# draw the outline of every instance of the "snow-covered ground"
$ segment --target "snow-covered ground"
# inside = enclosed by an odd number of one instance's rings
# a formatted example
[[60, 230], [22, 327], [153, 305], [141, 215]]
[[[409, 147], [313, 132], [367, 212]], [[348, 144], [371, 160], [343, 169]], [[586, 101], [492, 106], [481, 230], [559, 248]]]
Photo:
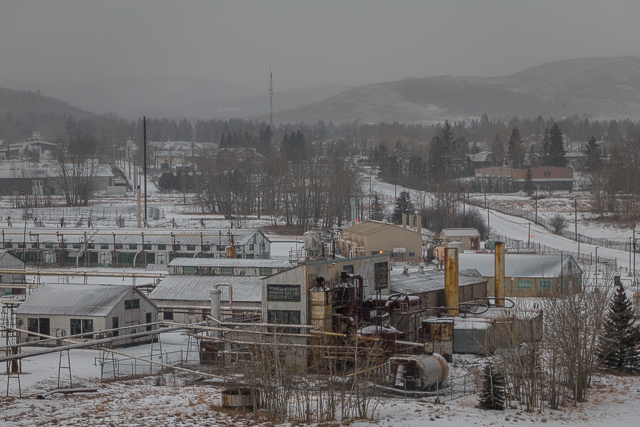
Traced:
[[[9, 384], [9, 397], [0, 397], [0, 426], [71, 425], [276, 425], [272, 421], [221, 410], [220, 388], [195, 386], [182, 374], [165, 376], [166, 383], [160, 386], [155, 377], [123, 382], [100, 382], [100, 365], [95, 361], [101, 354], [94, 350], [71, 350], [73, 387], [98, 387], [98, 394], [55, 395], [43, 400], [36, 400], [37, 394], [56, 388], [60, 355], [56, 353], [25, 359], [21, 379], [23, 398], [17, 398], [17, 382], [13, 377]], [[501, 412], [484, 411], [476, 408], [477, 397], [469, 396], [439, 404], [430, 399], [382, 398], [377, 421], [354, 423], [359, 426], [412, 426], [433, 425], [437, 426], [510, 425], [515, 422], [556, 426], [572, 425], [599, 426], [609, 422], [624, 427], [637, 425], [635, 404], [640, 396], [640, 383], [636, 377], [618, 377], [608, 375], [596, 377], [587, 397], [588, 401], [575, 407], [569, 405], [558, 410], [545, 409], [528, 414], [517, 406]], [[254, 228], [272, 224], [269, 218], [251, 218], [232, 223], [217, 215], [204, 214], [189, 204], [183, 205], [182, 194], [166, 195], [157, 193], [153, 184], [148, 184], [149, 206], [159, 207], [163, 215], [162, 219], [149, 223], [151, 227], [169, 228], [174, 218], [178, 227], [199, 228], [201, 218], [205, 219], [205, 228], [247, 227]], [[491, 231], [527, 242], [529, 235], [529, 221], [489, 210]], [[553, 234], [544, 228], [531, 224], [531, 241], [569, 252], [577, 252], [577, 242]], [[559, 195], [539, 201], [538, 214], [548, 219], [559, 211], [572, 221], [573, 195]], [[579, 219], [579, 233], [596, 237], [628, 238], [629, 230], [612, 231], [591, 219], [585, 208]], [[284, 258], [302, 245], [302, 236], [271, 236], [273, 257]], [[520, 195], [490, 195], [490, 206], [501, 205], [525, 208], [531, 204], [529, 199]], [[162, 336], [164, 352], [186, 350], [186, 337], [178, 333], [167, 333]], [[385, 194], [385, 202], [390, 204], [404, 188], [381, 182], [372, 177], [371, 184], [374, 190]], [[628, 252], [599, 248], [598, 256], [616, 259], [618, 266], [624, 268], [630, 265]], [[121, 198], [99, 198], [94, 207], [135, 206], [135, 196]], [[12, 198], [5, 197], [0, 202], [0, 220], [5, 221], [7, 216], [20, 218], [20, 212], [12, 207]], [[150, 345], [122, 349], [126, 353], [148, 358]], [[88, 282], [131, 283], [131, 278], [111, 277], [101, 279], [89, 278]], [[580, 244], [580, 251], [586, 259], [596, 254], [594, 245]], [[94, 224], [100, 227], [115, 227], [115, 220], [107, 220]], [[68, 386], [68, 372], [62, 371], [62, 386]], [[0, 390], [6, 390], [6, 376], [0, 376]], [[136, 285], [154, 280], [138, 278]], [[25, 226], [18, 220], [14, 225], [14, 230]], [[70, 277], [69, 281], [81, 283], [84, 279]], [[114, 269], [118, 271], [141, 271], [137, 269]], [[27, 232], [31, 230], [32, 223], [27, 223]], [[587, 200], [581, 195], [578, 203]], [[473, 195], [478, 200], [485, 195]], [[129, 227], [134, 221], [127, 221]]]

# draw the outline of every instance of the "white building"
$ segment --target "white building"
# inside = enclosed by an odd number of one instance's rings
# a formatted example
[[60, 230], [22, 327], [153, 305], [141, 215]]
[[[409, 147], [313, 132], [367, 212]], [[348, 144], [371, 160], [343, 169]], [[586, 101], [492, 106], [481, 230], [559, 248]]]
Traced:
[[[48, 284], [41, 286], [15, 311], [18, 328], [49, 336], [63, 337], [72, 335], [87, 334], [82, 339], [89, 340], [103, 336], [113, 336], [141, 332], [152, 329], [151, 325], [139, 326], [157, 321], [158, 306], [133, 286], [129, 285]], [[42, 337], [26, 333], [20, 333], [19, 342], [39, 341]], [[119, 341], [116, 345], [123, 345], [152, 340], [150, 336], [142, 339]], [[100, 330], [125, 328], [121, 330], [100, 334]]]

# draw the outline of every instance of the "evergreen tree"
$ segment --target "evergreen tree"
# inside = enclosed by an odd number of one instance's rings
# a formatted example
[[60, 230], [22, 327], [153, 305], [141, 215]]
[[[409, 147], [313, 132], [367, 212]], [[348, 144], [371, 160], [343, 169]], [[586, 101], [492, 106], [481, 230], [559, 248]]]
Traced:
[[396, 203], [393, 214], [392, 221], [398, 223], [402, 222], [402, 214], [414, 214], [415, 211], [414, 206], [411, 200], [409, 192], [405, 190], [401, 192], [397, 198]]
[[609, 304], [609, 309], [606, 316], [604, 326], [604, 330], [600, 337], [598, 354], [604, 367], [617, 371], [634, 371], [639, 368], [640, 356], [640, 352], [638, 348], [640, 344], [640, 330], [635, 323], [632, 305], [627, 296], [624, 287], [617, 276], [615, 293]]
[[384, 218], [383, 208], [380, 196], [377, 192], [372, 195], [372, 202], [370, 215], [370, 219], [380, 221]]
[[585, 170], [590, 172], [594, 172], [600, 169], [602, 161], [602, 156], [601, 151], [596, 141], [596, 137], [591, 137], [587, 144], [586, 151]]
[[533, 196], [535, 190], [534, 187], [533, 183], [532, 172], [530, 168], [527, 171], [525, 178], [524, 186], [524, 190], [526, 194], [530, 197]]
[[524, 160], [524, 148], [520, 133], [517, 127], [514, 127], [511, 134], [509, 141], [508, 148], [508, 154], [513, 168], [521, 168], [523, 164]]
[[503, 410], [505, 406], [506, 395], [505, 388], [505, 377], [490, 361], [485, 364], [482, 375], [482, 386], [479, 395], [479, 404], [482, 408], [492, 410]]
[[566, 167], [567, 163], [563, 140], [563, 135], [557, 123], [554, 123], [550, 130], [545, 130], [545, 134], [543, 142], [543, 148], [542, 165], [547, 166]]

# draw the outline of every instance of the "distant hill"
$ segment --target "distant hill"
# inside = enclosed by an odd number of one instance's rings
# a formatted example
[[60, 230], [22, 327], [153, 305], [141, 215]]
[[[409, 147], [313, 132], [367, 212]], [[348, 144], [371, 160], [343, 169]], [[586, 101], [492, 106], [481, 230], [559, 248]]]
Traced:
[[494, 118], [527, 117], [558, 117], [576, 114], [602, 119], [640, 118], [640, 57], [619, 57], [615, 58], [590, 58], [558, 61], [534, 67], [504, 77], [457, 77], [447, 76], [422, 78], [375, 84], [355, 88], [327, 99], [302, 107], [279, 112], [274, 115], [274, 121], [281, 123], [300, 121], [311, 122], [320, 119], [340, 122], [358, 119], [367, 122], [426, 122], [478, 118], [483, 112]]
[[[123, 76], [108, 78], [99, 78], [77, 81], [49, 81], [35, 82], [4, 79], [0, 78], [0, 86], [32, 91], [38, 89], [47, 94], [82, 107], [99, 114], [112, 113], [130, 120], [135, 120], [142, 115], [150, 117], [204, 119], [216, 118], [220, 119], [248, 117], [266, 113], [268, 120], [269, 104], [269, 97], [266, 84], [262, 91], [214, 79], [197, 79], [157, 75], [141, 76]], [[274, 98], [274, 109], [291, 109], [310, 104], [335, 95], [352, 87], [343, 85], [328, 85], [294, 90], [276, 91]]]
[[41, 95], [40, 90], [30, 91], [7, 89], [0, 86], [0, 113], [5, 114], [10, 111], [13, 115], [23, 115], [29, 113], [63, 115], [72, 115], [77, 118], [89, 118], [96, 115], [92, 113], [73, 106], [67, 103], [51, 97]]

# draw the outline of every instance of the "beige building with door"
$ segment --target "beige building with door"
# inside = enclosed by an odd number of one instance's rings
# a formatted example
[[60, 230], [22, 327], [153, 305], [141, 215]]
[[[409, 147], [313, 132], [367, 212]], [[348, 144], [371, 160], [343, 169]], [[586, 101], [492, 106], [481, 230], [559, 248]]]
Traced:
[[344, 229], [341, 237], [338, 242], [338, 246], [343, 256], [350, 257], [387, 253], [391, 255], [394, 261], [422, 260], [422, 237], [419, 226], [415, 229], [407, 228], [381, 221], [368, 220], [354, 226]]

